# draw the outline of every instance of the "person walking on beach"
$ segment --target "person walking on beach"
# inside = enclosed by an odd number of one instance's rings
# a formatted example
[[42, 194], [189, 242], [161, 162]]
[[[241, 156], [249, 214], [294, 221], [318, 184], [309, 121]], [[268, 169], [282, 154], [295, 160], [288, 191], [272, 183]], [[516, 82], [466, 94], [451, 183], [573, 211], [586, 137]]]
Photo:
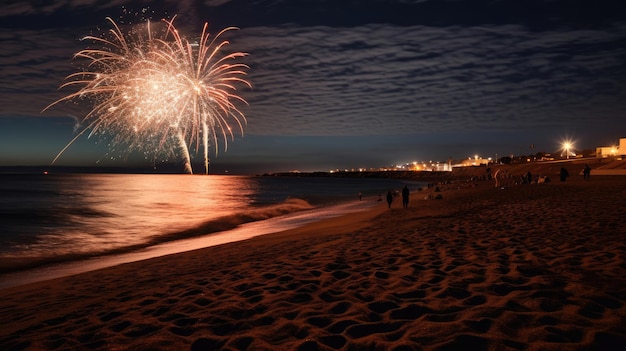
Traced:
[[498, 177], [500, 170], [499, 168], [495, 173], [494, 172], [493, 178], [495, 181], [495, 187], [498, 188], [499, 186], [499, 181]]
[[590, 174], [591, 168], [587, 165], [586, 164], [583, 170], [583, 176], [585, 180], [588, 180], [590, 178]]
[[362, 194], [360, 191], [358, 194], [359, 201], [362, 201]]
[[562, 182], [566, 181], [566, 179], [569, 175], [568, 171], [563, 166], [560, 171], [560, 181]]
[[389, 210], [391, 207], [391, 206], [393, 199], [393, 195], [391, 191], [388, 191], [387, 195], [386, 196], [387, 201], [388, 205]]
[[409, 195], [410, 193], [408, 187], [405, 185], [402, 191], [402, 196], [403, 208], [408, 208], [409, 199]]

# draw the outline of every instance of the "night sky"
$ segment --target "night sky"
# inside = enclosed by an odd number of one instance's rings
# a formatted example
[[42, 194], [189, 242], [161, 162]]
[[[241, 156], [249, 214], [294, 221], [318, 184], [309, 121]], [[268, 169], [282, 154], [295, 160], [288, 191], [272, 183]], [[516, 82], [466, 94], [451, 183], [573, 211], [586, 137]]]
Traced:
[[[377, 167], [416, 161], [443, 161], [473, 156], [494, 157], [558, 151], [563, 140], [573, 139], [578, 150], [613, 145], [626, 134], [626, 2], [603, 0], [290, 0], [120, 1], [112, 0], [22, 1], [4, 0], [0, 12], [0, 166], [47, 165], [76, 134], [86, 109], [69, 105], [59, 105], [42, 113], [46, 106], [69, 92], [58, 89], [65, 77], [79, 69], [72, 60], [73, 54], [86, 47], [81, 38], [107, 28], [106, 16], [121, 20], [139, 11], [154, 21], [177, 14], [176, 25], [184, 33], [197, 34], [206, 21], [214, 33], [229, 25], [241, 28], [228, 34], [230, 49], [249, 53], [244, 62], [250, 66], [247, 77], [254, 87], [239, 92], [250, 104], [242, 109], [249, 121], [242, 136], [211, 153], [211, 173], [251, 173], [294, 170], [323, 171], [339, 168]], [[64, 153], [56, 164], [78, 166], [146, 166], [156, 162], [135, 154], [114, 157], [105, 140], [83, 136]]]

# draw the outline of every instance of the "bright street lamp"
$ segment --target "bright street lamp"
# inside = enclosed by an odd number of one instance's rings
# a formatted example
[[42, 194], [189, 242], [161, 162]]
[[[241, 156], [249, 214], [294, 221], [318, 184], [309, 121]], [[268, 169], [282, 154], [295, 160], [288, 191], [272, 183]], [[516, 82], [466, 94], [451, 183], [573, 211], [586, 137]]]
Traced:
[[572, 148], [572, 144], [569, 142], [567, 141], [563, 143], [563, 149], [565, 150], [566, 154], [566, 159], [569, 159], [570, 149]]

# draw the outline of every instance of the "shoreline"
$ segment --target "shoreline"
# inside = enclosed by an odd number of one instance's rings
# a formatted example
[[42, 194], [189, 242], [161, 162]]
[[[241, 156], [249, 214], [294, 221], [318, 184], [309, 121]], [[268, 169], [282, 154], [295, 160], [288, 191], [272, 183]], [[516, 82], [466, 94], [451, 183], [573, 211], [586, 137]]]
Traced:
[[402, 209], [398, 200], [390, 211], [384, 203], [370, 211], [359, 212], [248, 240], [140, 261], [57, 279], [0, 290], [1, 304], [0, 348], [32, 350], [59, 349], [123, 349], [168, 350], [224, 349], [235, 350], [350, 350], [355, 349], [396, 350], [613, 350], [626, 344], [626, 232], [623, 222], [623, 202], [626, 197], [626, 185], [622, 177], [594, 176], [588, 182], [575, 175], [568, 181], [495, 188], [493, 181], [458, 182], [441, 185], [442, 200], [424, 200], [428, 192], [412, 191], [409, 209]]
[[258, 221], [246, 222], [228, 230], [210, 233], [200, 236], [180, 239], [118, 253], [107, 254], [45, 264], [35, 267], [0, 273], [0, 290], [23, 285], [71, 276], [128, 263], [136, 262], [169, 255], [173, 255], [215, 246], [240, 242], [257, 236], [270, 235], [294, 229], [303, 226], [311, 225], [311, 223], [363, 211], [371, 211], [371, 208], [377, 204], [372, 197], [361, 202], [348, 202], [298, 211]]
[[[249, 223], [304, 210], [314, 209], [352, 202], [360, 191], [366, 196], [372, 196], [389, 187], [397, 187], [402, 181], [385, 179], [348, 181], [336, 180], [265, 179], [241, 176], [189, 177], [185, 175], [87, 175], [64, 177], [38, 175], [26, 180], [13, 176], [8, 178], [4, 188], [11, 188], [1, 205], [2, 215], [8, 219], [3, 223], [5, 247], [0, 258], [0, 287], [4, 274], [67, 262], [139, 252], [157, 245], [229, 231]], [[97, 184], [87, 197], [74, 188], [93, 181]], [[72, 196], [66, 196], [64, 190], [48, 193], [48, 187], [64, 186]], [[149, 184], [165, 184], [163, 191]], [[182, 189], [176, 184], [178, 180], [188, 184]], [[229, 184], [223, 190], [213, 184]], [[128, 185], [134, 193], [122, 193]], [[185, 192], [199, 197], [194, 199], [184, 196]], [[135, 188], [132, 184], [147, 184]], [[108, 191], [107, 186], [118, 191]], [[20, 196], [22, 190], [26, 196]]]

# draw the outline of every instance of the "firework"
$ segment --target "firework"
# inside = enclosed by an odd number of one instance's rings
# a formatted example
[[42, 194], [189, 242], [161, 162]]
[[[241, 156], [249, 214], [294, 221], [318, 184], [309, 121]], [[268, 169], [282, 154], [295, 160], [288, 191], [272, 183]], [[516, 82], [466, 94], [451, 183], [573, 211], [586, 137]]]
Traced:
[[132, 29], [125, 35], [112, 18], [106, 18], [112, 26], [107, 35], [102, 37], [88, 36], [83, 39], [93, 41], [98, 47], [85, 49], [75, 54], [76, 59], [85, 59], [88, 63], [82, 71], [69, 75], [61, 88], [71, 87], [79, 89], [54, 102], [43, 110], [64, 101], [88, 100], [91, 104], [91, 109], [82, 119], [83, 129], [54, 157], [53, 164], [68, 147], [82, 135], [89, 131], [88, 136], [108, 134], [113, 136], [113, 145], [127, 145], [129, 150], [136, 149], [149, 153], [182, 154], [187, 172], [192, 173], [190, 151], [203, 150], [205, 174], [209, 171], [209, 144], [215, 145], [216, 155], [218, 150], [218, 140], [223, 140], [226, 151], [229, 138], [234, 140], [233, 123], [242, 136], [246, 118], [236, 105], [247, 102], [237, 94], [238, 86], [252, 87], [244, 77], [249, 66], [237, 61], [248, 54], [240, 52], [222, 53], [229, 41], [221, 41], [220, 36], [225, 32], [236, 28], [230, 26], [211, 38], [206, 22], [197, 41], [191, 41], [181, 35], [174, 25], [174, 18], [153, 25], [148, 21], [143, 26]]

